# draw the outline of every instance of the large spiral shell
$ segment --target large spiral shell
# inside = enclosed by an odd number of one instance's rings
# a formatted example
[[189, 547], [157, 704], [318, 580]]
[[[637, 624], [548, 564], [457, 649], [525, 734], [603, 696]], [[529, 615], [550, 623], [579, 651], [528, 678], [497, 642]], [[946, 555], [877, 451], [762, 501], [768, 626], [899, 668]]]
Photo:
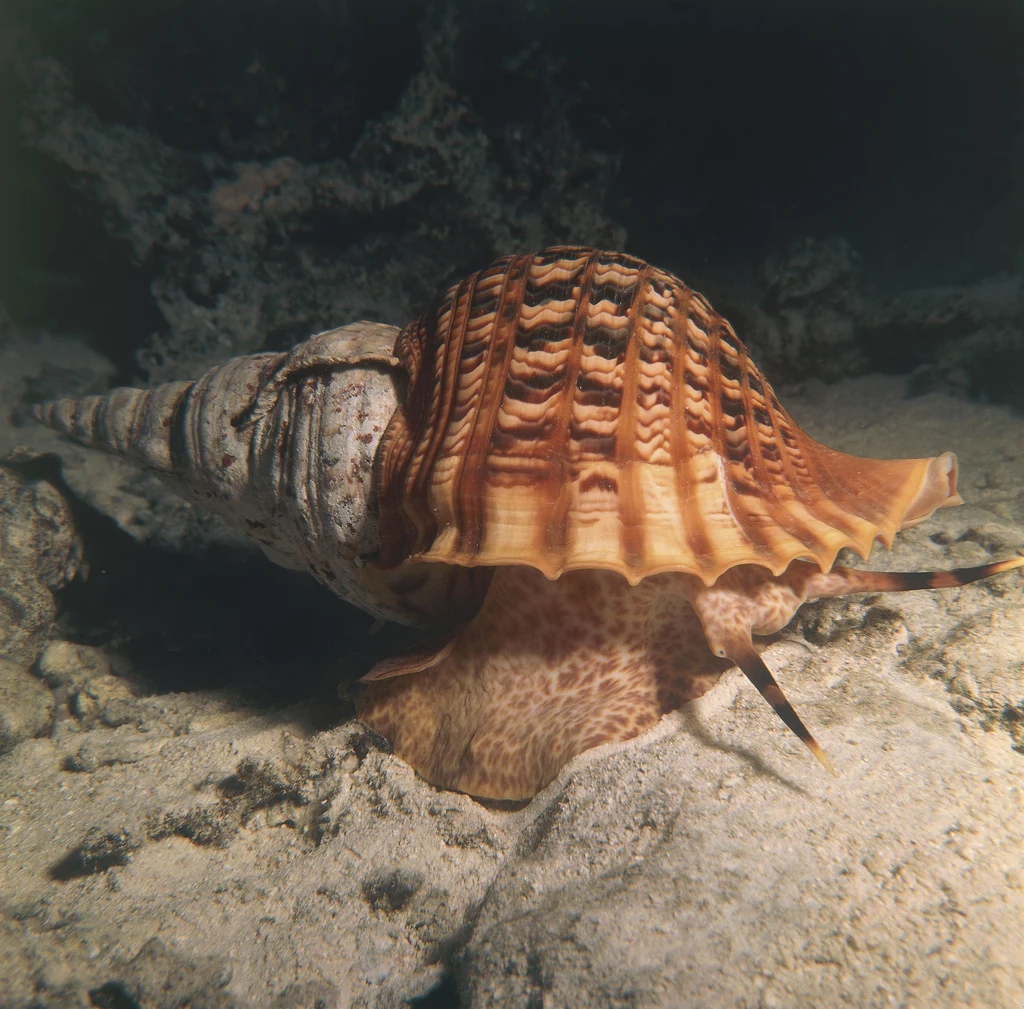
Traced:
[[826, 571], [844, 546], [866, 555], [876, 537], [889, 545], [896, 531], [944, 505], [956, 504], [956, 459], [950, 452], [932, 459], [878, 460], [857, 458], [828, 449], [804, 434], [785, 411], [729, 323], [676, 277], [627, 255], [577, 248], [553, 248], [538, 254], [506, 257], [452, 287], [435, 311], [403, 330], [394, 350], [411, 376], [408, 395], [387, 430], [378, 463], [383, 564], [414, 558], [463, 565], [531, 565], [553, 578], [570, 569], [599, 568], [618, 571], [634, 584], [647, 575], [669, 570], [696, 574], [709, 584], [736, 565], [759, 564], [779, 574], [796, 558], [811, 559]]

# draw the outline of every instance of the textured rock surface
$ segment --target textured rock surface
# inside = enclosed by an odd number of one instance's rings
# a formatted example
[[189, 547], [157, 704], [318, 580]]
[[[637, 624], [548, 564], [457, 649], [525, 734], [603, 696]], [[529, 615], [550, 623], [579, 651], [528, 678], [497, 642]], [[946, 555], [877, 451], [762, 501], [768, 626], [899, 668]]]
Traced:
[[[153, 270], [149, 288], [163, 325], [139, 352], [139, 365], [155, 381], [189, 378], [220, 360], [270, 347], [283, 349], [313, 332], [360, 318], [402, 324], [421, 310], [445, 275], [509, 249], [543, 245], [554, 239], [619, 246], [625, 230], [612, 224], [603, 208], [617, 171], [617, 159], [583, 147], [567, 117], [573, 103], [552, 106], [544, 134], [508, 153], [499, 151], [454, 83], [457, 28], [449, 15], [423, 16], [421, 54], [412, 53], [388, 84], [394, 104], [365, 123], [345, 115], [316, 124], [320, 137], [303, 136], [294, 111], [280, 105], [286, 81], [270, 79], [257, 60], [239, 86], [277, 94], [234, 94], [226, 101], [260, 102], [259, 119], [281, 115], [275, 127], [235, 143], [224, 126], [213, 150], [198, 154], [177, 129], [164, 122], [165, 133], [121, 122], [106, 122], [78, 96], [68, 69], [40, 54], [27, 18], [14, 68], [26, 91], [27, 135], [34, 150], [69, 171], [86, 204], [98, 211], [107, 232], [130, 247], [132, 260]], [[339, 31], [339, 45], [349, 46], [344, 26], [317, 26], [314, 13], [308, 31]], [[416, 41], [416, 19], [400, 32]], [[347, 81], [341, 64], [342, 85], [355, 91], [360, 81]], [[536, 194], [534, 179], [542, 179], [543, 193]], [[322, 104], [322, 94], [304, 108]]]
[[[1024, 995], [1024, 960], [1018, 938], [1024, 923], [1024, 763], [1020, 751], [1024, 721], [1024, 580], [1016, 573], [958, 590], [846, 599], [808, 608], [769, 650], [769, 661], [840, 770], [836, 779], [825, 777], [737, 672], [643, 738], [578, 757], [543, 794], [518, 812], [495, 809], [429, 787], [339, 712], [337, 727], [322, 729], [312, 719], [316, 703], [256, 710], [234, 690], [175, 690], [172, 651], [159, 689], [146, 681], [147, 653], [51, 642], [38, 664], [41, 677], [71, 700], [49, 738], [26, 740], [0, 759], [0, 967], [11, 1006], [73, 1006], [129, 996], [139, 1004], [238, 1006], [401, 1006], [437, 987], [473, 1006], [736, 1005], [855, 1004], [1016, 1007]], [[1005, 410], [932, 395], [902, 400], [898, 380], [860, 379], [786, 398], [799, 424], [839, 448], [876, 455], [958, 450], [966, 504], [900, 535], [894, 555], [877, 554], [871, 564], [898, 569], [980, 563], [1024, 548], [1023, 423]], [[356, 638], [332, 659], [330, 679], [350, 683], [372, 660]]]
[[82, 561], [81, 546], [69, 507], [55, 487], [44, 480], [29, 480], [0, 466], [0, 754], [14, 749], [21, 741], [49, 732], [56, 704], [50, 690], [28, 672], [52, 632], [57, 613], [54, 593], [74, 577]]
[[0, 467], [0, 654], [10, 661], [29, 667], [40, 652], [56, 616], [52, 592], [60, 588], [74, 576], [81, 561], [81, 547], [68, 506], [57, 490], [46, 481], [25, 479], [12, 471]]
[[1020, 274], [999, 274], [971, 284], [908, 289], [892, 298], [871, 290], [861, 276], [861, 258], [845, 239], [815, 240], [805, 238], [762, 264], [760, 294], [739, 299], [737, 320], [747, 324], [739, 329], [768, 373], [778, 380], [821, 379], [828, 382], [877, 370], [892, 373], [912, 372], [910, 390], [919, 393], [935, 390], [1024, 407], [1024, 299]]
[[829, 381], [862, 373], [867, 364], [864, 352], [857, 339], [856, 328], [864, 313], [864, 299], [859, 289], [859, 257], [847, 241], [840, 239], [821, 241], [806, 239], [793, 245], [782, 255], [769, 258], [762, 266], [763, 308], [754, 309], [750, 338], [765, 358], [765, 365], [775, 374], [797, 378], [814, 376]]
[[961, 395], [1011, 403], [1024, 410], [1024, 289], [1021, 275], [1002, 274], [971, 285], [909, 290], [877, 310], [870, 321], [875, 339], [900, 348], [905, 366], [915, 368], [911, 387], [919, 391], [942, 389]]
[[54, 716], [55, 703], [52, 693], [41, 683], [32, 677], [22, 665], [0, 658], [0, 753], [8, 752], [24, 740], [48, 733]]

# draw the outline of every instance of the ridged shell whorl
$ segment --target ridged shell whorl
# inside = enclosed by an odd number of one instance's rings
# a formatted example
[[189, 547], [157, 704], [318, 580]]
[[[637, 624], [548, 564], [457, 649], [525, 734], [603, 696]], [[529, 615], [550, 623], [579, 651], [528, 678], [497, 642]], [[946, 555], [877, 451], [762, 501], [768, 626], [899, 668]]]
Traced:
[[409, 392], [385, 434], [377, 464], [383, 565], [394, 565], [409, 557], [465, 565], [532, 565], [552, 578], [569, 569], [601, 568], [619, 571], [633, 583], [662, 570], [690, 572], [710, 583], [728, 568], [753, 562], [780, 574], [797, 557], [811, 559], [827, 570], [843, 546], [866, 555], [876, 537], [889, 545], [895, 532], [943, 505], [957, 503], [955, 456], [910, 460], [865, 460], [830, 450], [803, 434], [784, 409], [727, 321], [677, 278], [628, 255], [578, 248], [553, 248], [537, 254], [504, 258], [450, 288], [436, 310], [404, 329], [394, 350], [410, 375]]
[[374, 461], [380, 439], [398, 404], [403, 377], [391, 350], [398, 332], [394, 327], [362, 322], [317, 334], [287, 353], [267, 353], [234, 358], [192, 382], [177, 382], [150, 389], [120, 388], [106, 395], [46, 402], [34, 409], [38, 419], [82, 442], [155, 469], [166, 482], [256, 540], [271, 559], [287, 567], [308, 571], [344, 599], [377, 616], [404, 622], [446, 623], [475, 610], [487, 582], [480, 573], [434, 565], [404, 566], [400, 571], [383, 572], [370, 561], [379, 549], [373, 482]]

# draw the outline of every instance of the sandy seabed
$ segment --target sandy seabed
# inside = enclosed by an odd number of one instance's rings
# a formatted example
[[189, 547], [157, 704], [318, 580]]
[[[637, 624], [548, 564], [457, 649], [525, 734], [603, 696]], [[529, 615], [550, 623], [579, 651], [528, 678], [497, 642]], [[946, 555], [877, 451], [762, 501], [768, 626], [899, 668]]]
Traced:
[[[835, 600], [807, 607], [765, 654], [771, 668], [839, 770], [828, 778], [735, 669], [705, 696], [634, 741], [584, 753], [524, 809], [504, 812], [429, 786], [350, 721], [317, 731], [307, 703], [255, 710], [227, 689], [136, 694], [104, 650], [51, 640], [34, 661], [8, 662], [0, 704], [15, 722], [24, 697], [44, 712], [36, 730], [0, 757], [0, 1006], [400, 1007], [426, 995], [428, 1005], [530, 1007], [681, 1006], [695, 1007], [884, 1006], [1021, 1009], [1024, 994], [1024, 580], [1019, 570], [965, 588]], [[905, 570], [968, 566], [1011, 556], [1024, 549], [1024, 420], [1010, 411], [933, 394], [907, 399], [897, 378], [868, 377], [828, 386], [813, 383], [779, 396], [808, 433], [843, 451], [879, 456], [959, 454], [964, 507], [946, 510], [899, 536], [892, 554], [876, 548], [868, 566]], [[0, 428], [0, 451], [21, 443], [63, 453], [68, 484], [116, 514], [128, 470], [34, 428]], [[3, 365], [14, 388], [13, 357]]]

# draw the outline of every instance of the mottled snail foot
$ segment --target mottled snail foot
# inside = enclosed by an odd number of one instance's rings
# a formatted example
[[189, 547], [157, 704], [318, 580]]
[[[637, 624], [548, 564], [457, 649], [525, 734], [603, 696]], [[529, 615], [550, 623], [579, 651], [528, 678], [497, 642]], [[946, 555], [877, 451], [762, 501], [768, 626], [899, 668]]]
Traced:
[[436, 638], [403, 655], [380, 662], [365, 678], [368, 687], [356, 704], [360, 720], [390, 741], [395, 753], [435, 785], [491, 799], [528, 799], [547, 785], [573, 756], [600, 744], [628, 740], [655, 724], [663, 715], [704, 694], [731, 663], [739, 667], [782, 720], [829, 772], [835, 773], [827, 755], [800, 718], [754, 646], [752, 637], [781, 631], [807, 599], [852, 593], [957, 586], [1024, 565], [1024, 557], [979, 567], [945, 572], [894, 573], [838, 568], [823, 574], [814, 563], [795, 562], [779, 576], [757, 565], [738, 565], [709, 587], [695, 575], [668, 573], [651, 576], [632, 588], [616, 571], [577, 570], [552, 581], [532, 567], [497, 568], [479, 614], [450, 637]]
[[684, 584], [691, 576], [672, 574], [653, 576], [634, 588], [616, 572], [579, 570], [551, 581], [532, 567], [497, 568], [479, 615], [448, 642], [378, 665], [356, 706], [360, 721], [389, 740], [395, 753], [433, 784], [490, 799], [529, 799], [548, 784], [572, 757], [600, 744], [627, 740], [650, 728], [665, 714], [706, 693], [730, 663], [709, 653], [697, 618], [685, 600]]

